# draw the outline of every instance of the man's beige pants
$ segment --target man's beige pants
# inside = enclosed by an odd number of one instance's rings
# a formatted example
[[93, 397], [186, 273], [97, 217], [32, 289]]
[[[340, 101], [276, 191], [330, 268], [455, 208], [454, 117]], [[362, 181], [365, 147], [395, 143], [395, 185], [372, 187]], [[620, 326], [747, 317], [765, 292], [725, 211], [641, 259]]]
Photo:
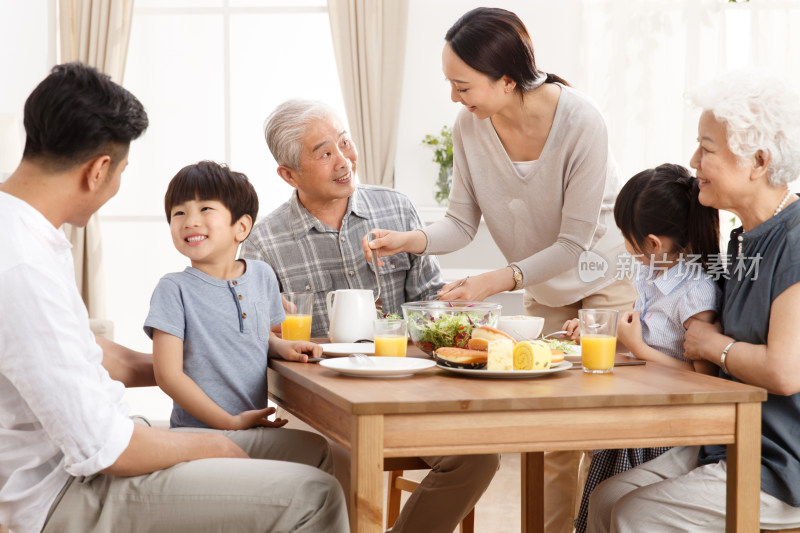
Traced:
[[[142, 533], [217, 533], [223, 531], [257, 533], [304, 532], [309, 533], [330, 532], [345, 533], [350, 530], [342, 489], [332, 476], [332, 458], [326, 441], [316, 434], [281, 428], [255, 428], [247, 430], [223, 432], [250, 455], [252, 459], [217, 458], [186, 462], [146, 475], [127, 477], [104, 475], [71, 478], [51, 508], [43, 533]], [[179, 431], [218, 431], [197, 429], [183, 429]]]

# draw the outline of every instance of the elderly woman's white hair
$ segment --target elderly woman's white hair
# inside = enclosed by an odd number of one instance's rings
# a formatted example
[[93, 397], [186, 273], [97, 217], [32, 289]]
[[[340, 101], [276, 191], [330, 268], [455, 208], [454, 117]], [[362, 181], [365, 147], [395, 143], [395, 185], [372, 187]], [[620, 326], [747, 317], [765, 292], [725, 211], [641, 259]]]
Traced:
[[302, 99], [290, 99], [277, 106], [264, 122], [264, 134], [269, 149], [278, 164], [295, 170], [299, 169], [303, 138], [308, 127], [314, 121], [337, 116], [333, 108], [322, 102]]
[[727, 127], [727, 140], [730, 150], [743, 161], [753, 156], [760, 150], [770, 154], [771, 160], [768, 170], [769, 183], [775, 188], [796, 180], [800, 175], [800, 97], [778, 78], [743, 70], [728, 72], [689, 95], [691, 101], [705, 111], [710, 111], [718, 121]]

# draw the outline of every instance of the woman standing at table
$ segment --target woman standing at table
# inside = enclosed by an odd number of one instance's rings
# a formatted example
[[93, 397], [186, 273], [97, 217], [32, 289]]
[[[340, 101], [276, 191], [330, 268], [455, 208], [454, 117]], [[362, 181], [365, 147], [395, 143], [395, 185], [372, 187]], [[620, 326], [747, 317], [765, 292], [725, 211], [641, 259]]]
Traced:
[[[482, 300], [496, 293], [524, 288], [526, 314], [545, 317], [545, 331], [558, 330], [582, 308], [597, 307], [630, 310], [636, 297], [629, 279], [618, 279], [617, 258], [624, 253], [623, 239], [613, 220], [613, 204], [621, 183], [619, 168], [610, 155], [606, 127], [600, 112], [589, 100], [556, 75], [545, 73], [536, 68], [532, 42], [522, 21], [515, 14], [502, 9], [478, 8], [463, 15], [447, 32], [442, 58], [444, 72], [450, 84], [452, 101], [465, 105], [453, 127], [454, 177], [448, 212], [443, 220], [423, 229], [409, 232], [375, 231], [380, 236], [369, 245], [382, 256], [402, 252], [437, 254], [450, 252], [466, 246], [474, 237], [482, 216], [509, 265], [441, 288], [440, 297], [450, 300]], [[546, 519], [548, 533], [570, 532], [577, 502], [579, 452], [548, 453]], [[372, 256], [365, 240], [365, 255]]]
[[[717, 325], [694, 321], [687, 328], [684, 357], [709, 361], [721, 367], [720, 377], [766, 388], [770, 395], [762, 407], [760, 526], [763, 530], [800, 527], [800, 433], [796, 430], [800, 412], [800, 351], [797, 340], [797, 326], [800, 322], [800, 203], [787, 185], [800, 175], [800, 96], [788, 89], [780, 80], [766, 78], [749, 71], [726, 74], [695, 95], [693, 100], [703, 109], [698, 128], [699, 147], [690, 161], [699, 181], [699, 203], [736, 214], [743, 224], [731, 232], [720, 320]], [[726, 515], [726, 446], [677, 447], [652, 461], [607, 480], [594, 491], [589, 504], [589, 532], [635, 532], [672, 530], [697, 532], [724, 531]]]

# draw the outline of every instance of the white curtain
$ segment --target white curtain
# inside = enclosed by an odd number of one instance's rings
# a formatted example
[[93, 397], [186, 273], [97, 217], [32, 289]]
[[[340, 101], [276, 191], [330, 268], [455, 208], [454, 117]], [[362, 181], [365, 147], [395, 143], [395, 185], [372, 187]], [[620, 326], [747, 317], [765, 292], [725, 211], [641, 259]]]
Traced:
[[[133, 6], [133, 0], [59, 0], [60, 58], [61, 62], [79, 61], [107, 74], [117, 83], [122, 83], [130, 34]], [[100, 226], [98, 215], [94, 214], [83, 229], [66, 224], [64, 230], [73, 247], [76, 282], [89, 312], [90, 318], [105, 318], [105, 293]]]
[[[700, 111], [687, 104], [686, 95], [726, 70], [751, 67], [753, 76], [764, 70], [788, 81], [796, 90], [800, 90], [800, 37], [796, 32], [800, 19], [800, 2], [781, 0], [757, 0], [735, 3], [719, 0], [581, 0], [582, 37], [579, 49], [582, 53], [573, 78], [566, 78], [597, 102], [607, 121], [612, 151], [627, 178], [644, 169], [666, 162], [678, 163], [688, 167], [690, 157], [696, 147], [697, 124]], [[722, 213], [721, 217], [723, 242], [727, 241], [729, 230], [734, 222], [730, 213]]]
[[404, 63], [408, 7], [408, 0], [327, 0], [336, 59], [351, 132], [359, 152], [359, 178], [361, 182], [393, 187], [398, 123]]

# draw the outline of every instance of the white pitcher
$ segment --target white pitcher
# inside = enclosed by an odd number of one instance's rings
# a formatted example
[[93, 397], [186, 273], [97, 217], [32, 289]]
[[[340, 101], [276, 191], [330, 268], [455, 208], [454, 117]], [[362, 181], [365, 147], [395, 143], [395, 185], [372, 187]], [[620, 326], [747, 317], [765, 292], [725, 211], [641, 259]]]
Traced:
[[378, 317], [372, 291], [367, 289], [341, 289], [335, 291], [327, 292], [326, 301], [330, 324], [329, 329], [329, 336], [332, 343], [349, 343], [364, 339], [373, 339], [373, 322]]

